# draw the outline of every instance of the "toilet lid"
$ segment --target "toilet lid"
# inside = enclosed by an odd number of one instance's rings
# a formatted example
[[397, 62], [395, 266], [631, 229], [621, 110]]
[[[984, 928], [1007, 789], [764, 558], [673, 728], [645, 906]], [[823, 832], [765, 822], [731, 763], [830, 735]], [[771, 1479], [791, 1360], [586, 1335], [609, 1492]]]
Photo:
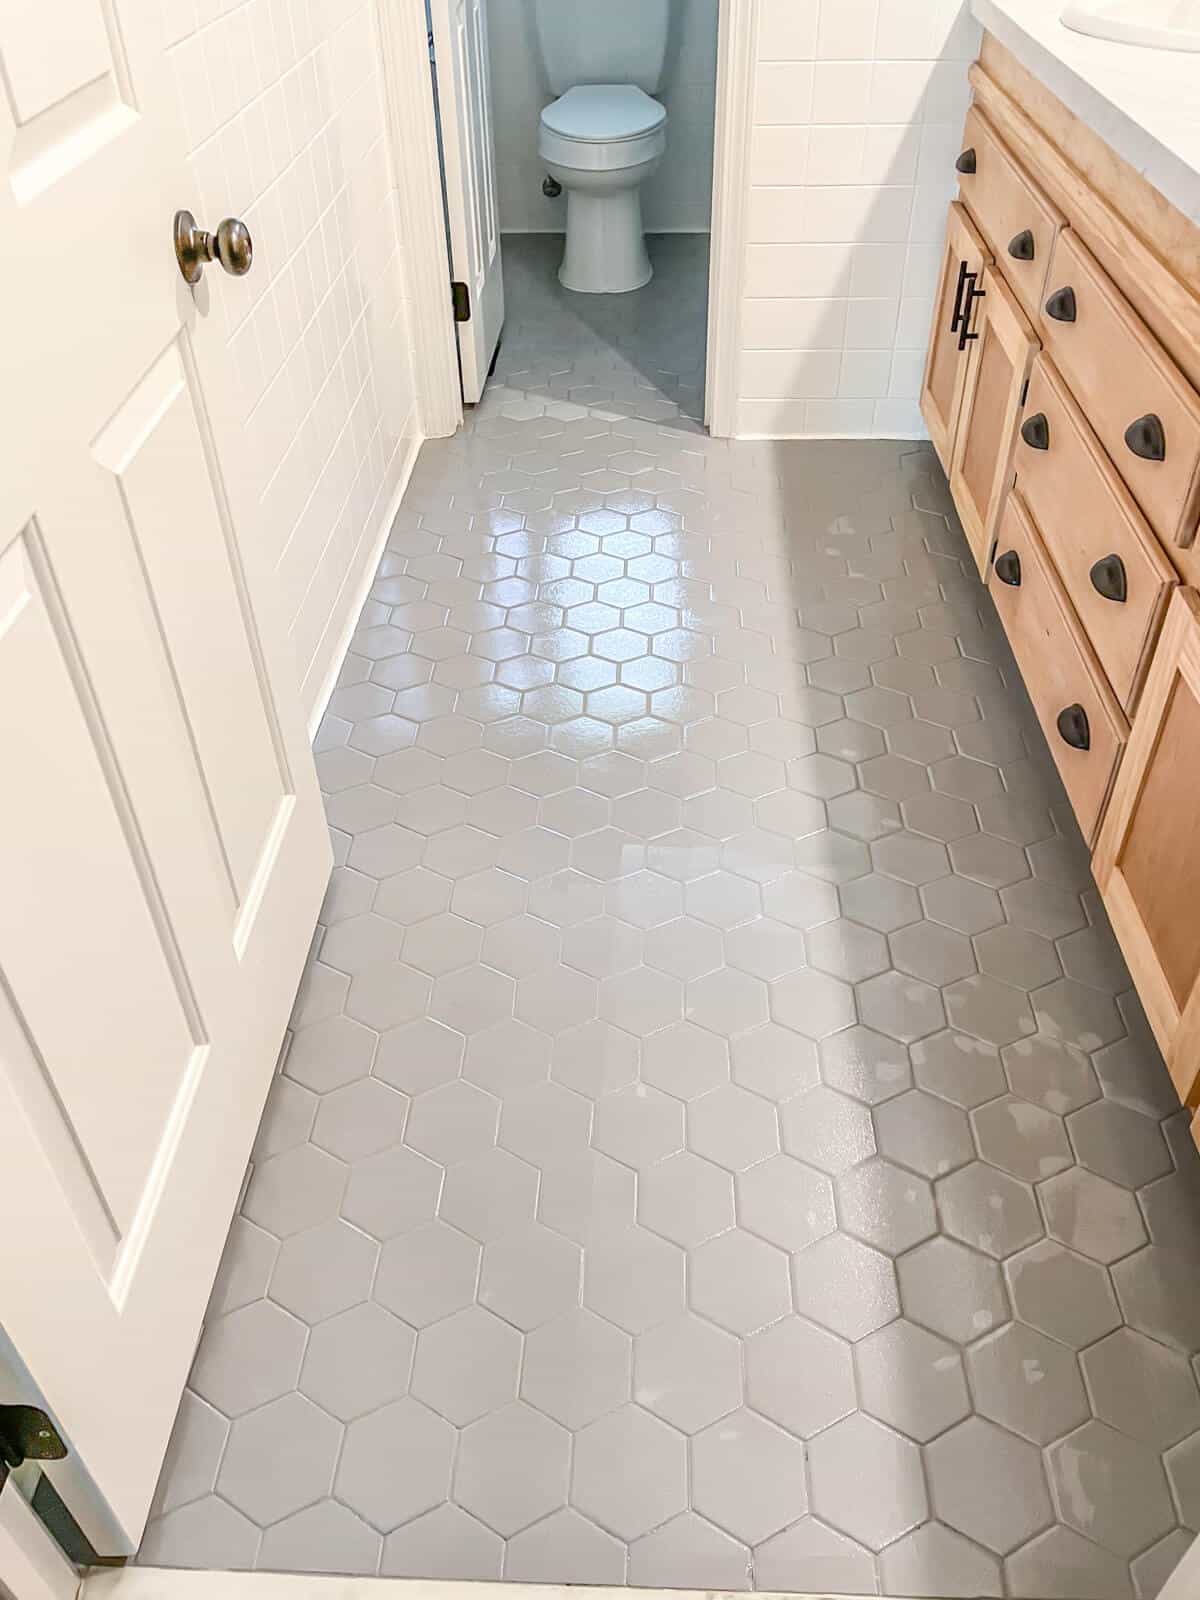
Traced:
[[667, 115], [665, 108], [635, 85], [583, 85], [572, 88], [542, 112], [541, 121], [547, 128], [563, 137], [584, 142], [609, 143], [634, 138], [653, 131], [662, 125]]

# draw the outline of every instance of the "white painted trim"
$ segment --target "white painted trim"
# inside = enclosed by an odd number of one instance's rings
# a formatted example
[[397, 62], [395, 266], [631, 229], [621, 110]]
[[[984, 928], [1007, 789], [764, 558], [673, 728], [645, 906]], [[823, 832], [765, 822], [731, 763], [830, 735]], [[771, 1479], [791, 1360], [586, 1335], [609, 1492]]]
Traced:
[[331, 665], [313, 703], [308, 726], [309, 743], [314, 740], [341, 672], [363, 608], [375, 579], [384, 548], [410, 480], [423, 440], [421, 433], [409, 438], [406, 458], [402, 464], [396, 488], [389, 499], [384, 515], [364, 559], [356, 556], [354, 564], [360, 575], [346, 613], [342, 634], [330, 658]]
[[[631, 1588], [580, 1588], [557, 1585], [531, 1585], [508, 1582], [452, 1582], [427, 1580], [172, 1570], [143, 1567], [96, 1571], [88, 1577], [79, 1600], [579, 1600], [582, 1594], [589, 1600], [745, 1600], [744, 1596], [712, 1591], [654, 1590]], [[848, 1600], [823, 1590], [819, 1596], [790, 1596], [787, 1600]], [[786, 1600], [763, 1592], [755, 1600]]]
[[10, 1478], [0, 1492], [0, 1593], [6, 1593], [16, 1600], [76, 1600], [80, 1587], [79, 1577]]
[[448, 437], [462, 424], [463, 411], [456, 336], [450, 301], [451, 272], [447, 247], [438, 142], [424, 6], [413, 0], [379, 0], [378, 15], [388, 114], [392, 168], [398, 203], [416, 398], [423, 435], [427, 437]]
[[705, 419], [712, 436], [728, 438], [737, 435], [737, 397], [740, 315], [743, 292], [746, 223], [755, 66], [759, 25], [759, 0], [720, 0], [709, 303]]

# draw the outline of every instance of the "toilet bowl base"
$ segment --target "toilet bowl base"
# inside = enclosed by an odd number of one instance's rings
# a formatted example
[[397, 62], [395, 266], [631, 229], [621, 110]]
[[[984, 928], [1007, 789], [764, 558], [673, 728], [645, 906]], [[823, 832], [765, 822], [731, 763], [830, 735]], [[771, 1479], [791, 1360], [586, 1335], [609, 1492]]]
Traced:
[[645, 245], [639, 183], [594, 189], [576, 187], [568, 181], [565, 185], [567, 192], [567, 227], [564, 255], [558, 276], [563, 287], [573, 292], [589, 294], [615, 294], [632, 292], [649, 282], [654, 273]]

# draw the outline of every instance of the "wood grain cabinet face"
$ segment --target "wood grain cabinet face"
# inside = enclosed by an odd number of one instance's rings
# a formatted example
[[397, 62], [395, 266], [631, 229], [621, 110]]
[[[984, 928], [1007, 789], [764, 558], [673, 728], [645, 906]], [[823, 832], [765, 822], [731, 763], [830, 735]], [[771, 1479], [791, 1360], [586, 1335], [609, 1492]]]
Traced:
[[997, 269], [985, 270], [982, 297], [976, 300], [972, 324], [973, 350], [962, 401], [949, 470], [951, 491], [981, 576], [987, 576], [993, 540], [1011, 479], [1014, 448], [1021, 411], [1024, 386], [1039, 346], [1030, 324]]
[[1014, 159], [985, 115], [975, 106], [967, 115], [963, 144], [974, 151], [974, 171], [960, 174], [960, 190], [989, 247], [1029, 317], [1036, 318], [1043, 299], [1043, 291], [1057, 236], [1065, 219]]
[[979, 285], [990, 256], [964, 207], [956, 201], [950, 207], [926, 367], [921, 390], [921, 407], [933, 444], [945, 471], [949, 472], [958, 420], [973, 347], [972, 343], [961, 339], [961, 312], [969, 287]]
[[1093, 870], [1136, 986], [1181, 1097], [1193, 1110], [1200, 1102], [1200, 799], [1196, 786], [1200, 763], [1200, 594], [1191, 588], [1174, 593], [1096, 853]]
[[1018, 490], [1008, 495], [999, 531], [995, 575], [990, 589], [1037, 715], [1086, 840], [1094, 840], [1129, 727], [1081, 630]]
[[1017, 485], [1062, 579], [1066, 592], [1123, 706], [1130, 710], [1136, 698], [1176, 575], [1158, 543], [1047, 356], [1042, 353], [1034, 363], [1015, 456]]
[[1039, 324], [1043, 342], [1147, 519], [1167, 544], [1183, 548], [1193, 544], [1200, 514], [1200, 398], [1070, 228], [1060, 233], [1050, 266]]

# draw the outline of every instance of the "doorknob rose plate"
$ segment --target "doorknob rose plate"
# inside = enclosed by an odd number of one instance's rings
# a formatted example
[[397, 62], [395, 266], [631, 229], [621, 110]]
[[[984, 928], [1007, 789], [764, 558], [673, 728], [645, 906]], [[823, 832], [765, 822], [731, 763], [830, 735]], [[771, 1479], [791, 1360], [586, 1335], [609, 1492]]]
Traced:
[[216, 260], [229, 275], [243, 276], [249, 271], [253, 261], [253, 243], [247, 226], [237, 218], [225, 218], [213, 234], [198, 227], [192, 213], [184, 208], [176, 213], [173, 226], [173, 234], [176, 257], [184, 280], [193, 286], [201, 281], [205, 263]]

